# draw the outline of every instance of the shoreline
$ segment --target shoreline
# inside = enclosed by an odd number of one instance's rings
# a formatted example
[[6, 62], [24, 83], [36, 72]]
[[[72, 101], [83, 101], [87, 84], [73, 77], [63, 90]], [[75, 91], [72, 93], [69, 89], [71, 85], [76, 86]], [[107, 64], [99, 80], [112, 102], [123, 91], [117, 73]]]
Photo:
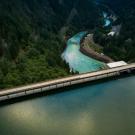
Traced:
[[82, 39], [80, 43], [80, 51], [87, 56], [100, 61], [105, 63], [109, 63], [114, 62], [114, 60], [107, 56], [103, 54], [101, 54], [95, 51], [91, 48], [87, 46], [86, 42], [90, 42], [87, 40], [89, 40], [94, 43], [93, 38], [93, 34], [86, 34]]

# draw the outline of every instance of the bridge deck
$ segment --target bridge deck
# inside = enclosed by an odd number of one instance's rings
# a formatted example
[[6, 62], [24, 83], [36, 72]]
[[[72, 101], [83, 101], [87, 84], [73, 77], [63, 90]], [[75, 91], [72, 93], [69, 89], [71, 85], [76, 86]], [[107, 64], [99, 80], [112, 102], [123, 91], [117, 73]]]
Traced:
[[95, 72], [89, 73], [84, 74], [76, 75], [73, 76], [60, 79], [58, 79], [50, 81], [40, 83], [34, 84], [29, 85], [16, 88], [5, 90], [1, 90], [0, 92], [0, 96], [8, 95], [11, 94], [15, 93], [24, 92], [28, 90], [31, 90], [41, 88], [48, 86], [59, 84], [61, 84], [65, 82], [70, 82], [76, 80], [88, 78], [92, 77], [96, 76], [94, 77], [98, 76], [111, 73], [119, 72], [130, 69], [135, 69], [135, 64], [130, 64], [125, 66], [124, 66], [111, 69], [104, 70]]

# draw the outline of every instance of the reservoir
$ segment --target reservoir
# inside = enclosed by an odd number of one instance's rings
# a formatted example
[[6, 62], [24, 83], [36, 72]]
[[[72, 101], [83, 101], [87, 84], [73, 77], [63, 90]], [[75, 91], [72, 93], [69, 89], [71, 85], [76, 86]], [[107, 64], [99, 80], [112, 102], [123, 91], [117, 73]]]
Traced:
[[101, 70], [100, 69], [105, 67], [105, 64], [101, 62], [89, 57], [85, 55], [80, 52], [80, 45], [81, 39], [85, 36], [87, 32], [81, 32], [77, 34], [71, 38], [67, 41], [67, 46], [65, 50], [62, 55], [62, 58], [68, 63], [71, 70], [72, 71], [74, 72], [77, 71], [80, 73], [85, 73], [95, 71]]
[[26, 100], [3, 106], [0, 106], [0, 135], [135, 135], [135, 76], [129, 76], [131, 77], [122, 78], [105, 82], [94, 83], [94, 84], [90, 83], [76, 87], [71, 87], [69, 91], [64, 92], [52, 95], [44, 96]]

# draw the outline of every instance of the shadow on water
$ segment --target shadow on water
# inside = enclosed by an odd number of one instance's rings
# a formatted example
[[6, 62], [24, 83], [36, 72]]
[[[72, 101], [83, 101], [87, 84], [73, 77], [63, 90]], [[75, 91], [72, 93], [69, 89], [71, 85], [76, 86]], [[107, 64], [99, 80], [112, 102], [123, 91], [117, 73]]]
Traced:
[[99, 80], [89, 82], [83, 83], [78, 85], [78, 84], [70, 86], [64, 88], [60, 88], [53, 90], [45, 92], [43, 92], [35, 94], [25, 96], [13, 99], [9, 99], [8, 101], [3, 101], [0, 103], [0, 107], [7, 105], [16, 104], [14, 103], [21, 102], [31, 100], [46, 96], [52, 96], [52, 95], [61, 93], [66, 92], [72, 91], [76, 90], [81, 87], [82, 88], [89, 86], [98, 85], [96, 84], [106, 83], [111, 81], [120, 79], [130, 77], [135, 75], [135, 71], [133, 72], [131, 73], [133, 74], [125, 73], [126, 72], [120, 74], [122, 75], [118, 76], [117, 76], [106, 78]]

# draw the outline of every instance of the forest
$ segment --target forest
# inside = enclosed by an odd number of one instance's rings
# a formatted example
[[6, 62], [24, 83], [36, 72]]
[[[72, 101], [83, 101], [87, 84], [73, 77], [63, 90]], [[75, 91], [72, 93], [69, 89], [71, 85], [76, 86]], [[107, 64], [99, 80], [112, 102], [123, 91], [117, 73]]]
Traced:
[[109, 37], [105, 35], [109, 28], [108, 28], [105, 30], [102, 29], [104, 28], [99, 28], [95, 31], [96, 35], [96, 41], [104, 47], [104, 53], [106, 54], [115, 60], [124, 60], [127, 62], [132, 63], [130, 62], [135, 62], [135, 25], [135, 1], [133, 0], [124, 0], [126, 1], [120, 0], [101, 0], [101, 2], [102, 4], [107, 6], [109, 9], [113, 10], [116, 15], [117, 15], [118, 19], [117, 23], [122, 25], [121, 30], [119, 36]]
[[100, 0], [100, 2], [115, 12], [118, 17], [118, 21], [122, 26], [119, 36], [107, 37], [104, 33], [108, 32], [110, 28], [104, 29], [102, 27], [102, 20], [103, 20], [99, 6], [95, 2], [95, 0], [29, 0], [1, 0], [0, 5], [0, 89], [3, 89], [37, 82], [42, 81], [48, 80], [56, 78], [60, 78], [71, 74], [68, 65], [62, 60], [61, 55], [66, 46], [66, 42], [68, 38], [78, 32], [83, 31], [90, 31], [95, 32], [95, 39], [99, 44], [103, 46], [105, 54], [109, 56], [115, 60], [124, 60], [128, 62], [135, 62], [135, 7], [135, 0]]
[[[98, 19], [94, 19], [94, 17], [99, 18], [98, 11], [93, 1], [85, 0], [59, 0], [57, 1], [51, 0], [1, 0], [0, 5], [0, 89], [3, 89], [37, 82], [42, 81], [48, 80], [56, 78], [60, 78], [65, 76], [70, 75], [68, 65], [61, 59], [61, 55], [65, 47], [66, 43], [65, 39], [66, 35], [70, 36], [72, 34], [86, 29], [91, 30], [98, 25]], [[62, 32], [65, 27], [68, 29], [66, 31]]]

